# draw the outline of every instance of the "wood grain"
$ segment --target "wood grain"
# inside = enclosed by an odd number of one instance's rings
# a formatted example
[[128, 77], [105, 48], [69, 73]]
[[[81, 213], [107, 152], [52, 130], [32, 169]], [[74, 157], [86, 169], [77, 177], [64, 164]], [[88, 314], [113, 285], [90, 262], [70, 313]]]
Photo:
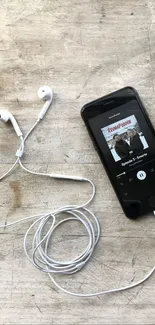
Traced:
[[[24, 158], [24, 164], [34, 170], [81, 175], [91, 178], [97, 186], [97, 194], [90, 208], [98, 215], [102, 228], [101, 239], [89, 264], [84, 270], [74, 276], [58, 278], [58, 280], [65, 288], [80, 292], [89, 292], [126, 285], [143, 277], [155, 263], [154, 244], [155, 223], [152, 215], [133, 222], [125, 217], [103, 168], [90, 140], [80, 115], [80, 108], [87, 102], [124, 86], [129, 85], [134, 86], [139, 92], [155, 127], [155, 5], [153, 0], [83, 0], [52, 0], [11, 0], [2, 0], [0, 11], [0, 107], [7, 109], [15, 115], [23, 131], [28, 131], [39, 114], [42, 104], [37, 97], [37, 91], [40, 85], [46, 84], [54, 88], [54, 102], [45, 119], [38, 127], [27, 142]], [[0, 324], [150, 324], [154, 324], [155, 314], [155, 278], [154, 274], [145, 284], [127, 292], [88, 299], [70, 297], [58, 291], [52, 284], [47, 276], [34, 269], [27, 260], [23, 251], [23, 236], [30, 222], [0, 231]], [[16, 168], [12, 174], [0, 184], [0, 201], [1, 223], [18, 219], [33, 214], [51, 210], [64, 204], [71, 204], [83, 202], [88, 199], [90, 192], [89, 186], [71, 182], [45, 179], [29, 175]], [[74, 222], [58, 229], [53, 239], [53, 255], [59, 258], [72, 257], [86, 245], [87, 239], [85, 232], [79, 224]], [[18, 140], [11, 126], [0, 124], [0, 173], [5, 172], [15, 160], [14, 155], [18, 146]]]

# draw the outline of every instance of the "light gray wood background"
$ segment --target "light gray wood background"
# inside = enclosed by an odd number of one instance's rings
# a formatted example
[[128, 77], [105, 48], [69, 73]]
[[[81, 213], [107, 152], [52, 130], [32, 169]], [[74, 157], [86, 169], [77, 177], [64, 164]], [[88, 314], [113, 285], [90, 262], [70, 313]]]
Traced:
[[[98, 215], [102, 229], [102, 237], [88, 266], [76, 275], [57, 279], [66, 288], [80, 292], [89, 292], [127, 285], [143, 277], [155, 263], [155, 218], [151, 215], [135, 222], [127, 219], [124, 215], [104, 170], [89, 138], [80, 114], [81, 107], [85, 103], [127, 85], [134, 86], [139, 92], [144, 102], [152, 121], [155, 127], [155, 4], [153, 0], [65, 0], [10, 0], [0, 0], [0, 107], [10, 110], [16, 117], [23, 131], [27, 132], [34, 122], [42, 106], [37, 96], [39, 85], [46, 84], [54, 88], [54, 102], [45, 119], [27, 142], [24, 163], [33, 170], [82, 175], [91, 178], [97, 186], [97, 194], [90, 208]], [[23, 236], [30, 222], [0, 231], [0, 324], [155, 324], [155, 274], [145, 284], [127, 292], [87, 299], [70, 297], [54, 288], [47, 276], [34, 269], [27, 260], [23, 251]], [[33, 214], [51, 210], [64, 204], [82, 203], [89, 197], [90, 187], [73, 182], [50, 180], [31, 176], [17, 168], [12, 175], [0, 183], [0, 220], [2, 224]], [[83, 229], [79, 224], [65, 225], [54, 236], [53, 255], [60, 258], [72, 257], [84, 247], [87, 242], [87, 238]], [[0, 174], [4, 173], [14, 161], [18, 141], [12, 127], [1, 123], [0, 128]]]

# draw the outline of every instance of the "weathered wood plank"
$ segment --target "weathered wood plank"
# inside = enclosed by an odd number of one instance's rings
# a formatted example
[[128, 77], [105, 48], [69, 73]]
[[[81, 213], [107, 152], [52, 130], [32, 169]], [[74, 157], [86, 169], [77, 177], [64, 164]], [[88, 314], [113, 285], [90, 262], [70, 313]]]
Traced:
[[[129, 84], [139, 91], [155, 127], [155, 44], [154, 40], [155, 26], [155, 6], [153, 0], [100, 0], [96, 1], [86, 0], [82, 1], [74, 0], [44, 0], [25, 1], [19, 0], [1, 1], [0, 38], [0, 107], [9, 110], [16, 116], [22, 129], [26, 133], [35, 121], [43, 104], [37, 99], [37, 91], [40, 85], [47, 84], [54, 88], [54, 102], [45, 119], [38, 127], [27, 142], [23, 159], [24, 163], [33, 170], [80, 175], [91, 178], [97, 186], [97, 194], [90, 208], [97, 214], [102, 228], [101, 239], [89, 264], [83, 271], [74, 276], [58, 279], [59, 283], [74, 291], [89, 292], [124, 285], [142, 278], [155, 263], [154, 254], [154, 219], [151, 215], [135, 222], [127, 219], [124, 215], [104, 170], [89, 138], [80, 114], [81, 107], [87, 102]], [[153, 276], [146, 284], [128, 292], [89, 299], [83, 299], [67, 296], [55, 289], [46, 275], [39, 272], [27, 261], [23, 251], [23, 236], [30, 222], [11, 228], [0, 230], [0, 324], [7, 324], [145, 324], [154, 324], [155, 312], [155, 302], [154, 293], [155, 277]], [[79, 183], [33, 177], [16, 168], [11, 176], [0, 183], [0, 205], [1, 223], [19, 219], [29, 215], [48, 211], [65, 204], [78, 204], [87, 200], [90, 194], [89, 185]], [[59, 258], [71, 257], [86, 245], [87, 239], [85, 232], [80, 224], [74, 222], [59, 229], [54, 236], [52, 253]], [[18, 142], [11, 126], [0, 124], [0, 174], [6, 171], [14, 161]]]

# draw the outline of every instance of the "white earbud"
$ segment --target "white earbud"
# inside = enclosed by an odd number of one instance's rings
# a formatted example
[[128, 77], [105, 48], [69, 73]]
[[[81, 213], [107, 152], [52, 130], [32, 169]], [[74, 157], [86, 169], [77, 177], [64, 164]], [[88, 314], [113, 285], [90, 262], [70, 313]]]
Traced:
[[[43, 86], [39, 88], [38, 93], [39, 98], [44, 100], [45, 102], [45, 103], [39, 115], [39, 119], [43, 119], [46, 113], [52, 102], [53, 97], [53, 93], [51, 88], [47, 86]], [[6, 123], [10, 120], [14, 128], [16, 133], [18, 137], [22, 136], [22, 133], [18, 125], [16, 120], [12, 114], [6, 110], [2, 109], [0, 111], [0, 120]]]
[[45, 101], [46, 101], [39, 115], [39, 119], [43, 119], [46, 113], [52, 102], [53, 96], [53, 92], [51, 88], [47, 86], [43, 86], [39, 88], [38, 93], [39, 98], [44, 100]]
[[18, 136], [20, 136], [18, 137], [22, 136], [22, 133], [14, 117], [11, 113], [6, 110], [2, 110], [4, 109], [0, 110], [0, 120], [1, 120], [6, 123], [10, 120], [14, 128], [17, 135]]

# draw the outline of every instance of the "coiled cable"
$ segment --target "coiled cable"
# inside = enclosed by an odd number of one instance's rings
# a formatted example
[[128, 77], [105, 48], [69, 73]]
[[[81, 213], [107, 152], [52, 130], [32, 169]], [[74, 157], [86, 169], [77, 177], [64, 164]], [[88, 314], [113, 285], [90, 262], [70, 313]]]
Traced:
[[[32, 264], [39, 270], [48, 274], [50, 278], [57, 288], [68, 294], [81, 297], [89, 297], [123, 291], [137, 286], [141, 284], [151, 276], [155, 270], [155, 265], [151, 270], [143, 279], [139, 281], [124, 287], [116, 288], [93, 293], [76, 293], [65, 289], [55, 280], [54, 275], [70, 275], [79, 271], [85, 266], [91, 257], [100, 237], [100, 225], [98, 220], [94, 213], [87, 207], [92, 201], [95, 195], [95, 186], [93, 182], [87, 178], [76, 176], [43, 173], [32, 171], [25, 167], [22, 162], [22, 158], [24, 151], [24, 145], [28, 137], [36, 127], [40, 120], [38, 119], [23, 139], [21, 136], [21, 144], [16, 154], [17, 158], [15, 162], [6, 174], [0, 177], [0, 181], [4, 179], [13, 169], [18, 163], [25, 172], [38, 176], [71, 180], [90, 183], [92, 190], [92, 194], [88, 201], [80, 205], [70, 205], [61, 207], [51, 212], [44, 214], [30, 216], [4, 225], [1, 225], [0, 228], [5, 228], [11, 226], [30, 220], [34, 220], [27, 230], [24, 236], [24, 250], [27, 257]], [[54, 231], [61, 225], [70, 221], [77, 221], [81, 223], [87, 232], [89, 241], [86, 247], [81, 254], [77, 256], [73, 259], [68, 261], [64, 261], [56, 260], [50, 255], [49, 250], [51, 250], [51, 241]], [[59, 221], [59, 218], [63, 215], [67, 216]], [[31, 237], [32, 238], [31, 249], [29, 249]], [[35, 236], [28, 236], [32, 231]]]

